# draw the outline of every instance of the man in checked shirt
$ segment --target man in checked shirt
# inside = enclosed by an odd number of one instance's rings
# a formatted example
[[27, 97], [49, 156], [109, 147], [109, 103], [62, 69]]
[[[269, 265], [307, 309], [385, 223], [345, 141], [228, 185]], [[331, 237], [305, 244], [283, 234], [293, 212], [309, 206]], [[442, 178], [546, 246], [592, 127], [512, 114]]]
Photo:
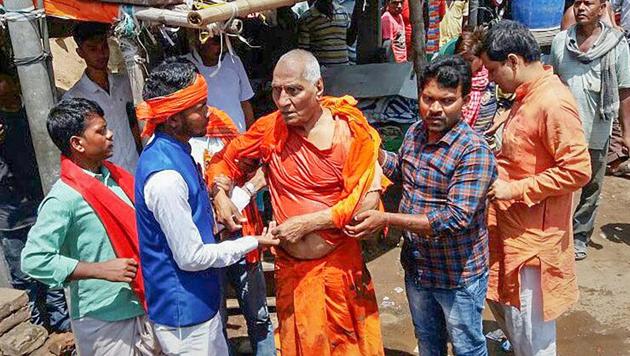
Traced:
[[410, 127], [398, 154], [381, 151], [379, 161], [389, 179], [403, 181], [403, 196], [398, 213], [385, 213], [374, 210], [367, 211], [356, 216], [354, 226], [345, 227], [351, 236], [361, 237], [376, 233], [387, 225], [405, 230], [401, 261], [405, 271], [406, 290], [421, 355], [446, 355], [449, 338], [457, 355], [488, 355], [482, 328], [482, 313], [488, 280], [488, 236], [486, 224], [486, 198], [489, 187], [497, 177], [496, 165], [492, 152], [483, 139], [461, 119], [461, 111], [471, 89], [471, 68], [460, 56], [439, 58], [425, 68], [421, 81], [420, 112], [422, 120]]

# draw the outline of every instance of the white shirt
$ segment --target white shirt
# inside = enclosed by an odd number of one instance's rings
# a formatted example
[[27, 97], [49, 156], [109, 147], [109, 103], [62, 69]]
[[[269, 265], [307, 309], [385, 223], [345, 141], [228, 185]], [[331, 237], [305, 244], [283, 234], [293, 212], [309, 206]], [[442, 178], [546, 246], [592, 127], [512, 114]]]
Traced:
[[236, 55], [226, 54], [221, 62], [221, 66], [217, 72], [218, 65], [210, 67], [204, 65], [198, 54], [196, 52], [185, 56], [194, 63], [206, 81], [208, 86], [208, 94], [207, 105], [215, 107], [226, 112], [230, 117], [240, 132], [246, 132], [246, 123], [244, 113], [241, 106], [241, 102], [251, 99], [254, 95], [252, 88], [240, 58]]
[[63, 96], [64, 99], [73, 98], [83, 98], [91, 100], [95, 102], [103, 109], [108, 128], [114, 132], [113, 141], [113, 155], [110, 160], [114, 163], [124, 168], [134, 175], [138, 159], [138, 153], [136, 147], [136, 142], [130, 128], [126, 107], [128, 102], [133, 102], [130, 84], [127, 76], [118, 74], [116, 75], [110, 73], [108, 79], [110, 88], [108, 93], [95, 83], [84, 73], [80, 80], [69, 90]]
[[191, 207], [188, 202], [188, 187], [182, 176], [175, 170], [164, 170], [151, 175], [144, 186], [145, 203], [156, 219], [165, 235], [168, 245], [171, 250], [174, 259], [180, 269], [186, 271], [201, 271], [212, 267], [217, 268], [226, 267], [239, 261], [247, 253], [258, 247], [258, 241], [255, 237], [247, 236], [235, 240], [225, 241], [215, 244], [204, 244], [199, 231], [193, 221]]
[[204, 151], [207, 149], [209, 154], [213, 155], [217, 153], [222, 150], [224, 146], [223, 142], [220, 138], [208, 137], [192, 137], [189, 141], [191, 148], [191, 155], [196, 163], [200, 165], [202, 169], [202, 173], [205, 173]]

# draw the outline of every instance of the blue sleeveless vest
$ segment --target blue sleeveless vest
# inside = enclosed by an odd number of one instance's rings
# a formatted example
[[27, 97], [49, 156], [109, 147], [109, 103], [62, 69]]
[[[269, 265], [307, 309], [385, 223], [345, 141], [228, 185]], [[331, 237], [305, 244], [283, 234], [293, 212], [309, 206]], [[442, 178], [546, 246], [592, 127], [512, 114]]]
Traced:
[[188, 201], [192, 210], [193, 220], [201, 235], [204, 244], [214, 244], [212, 211], [206, 188], [201, 175], [190, 154], [190, 147], [163, 133], [156, 133], [154, 140], [143, 150], [138, 163], [135, 178], [135, 198], [140, 254], [149, 317], [153, 322], [172, 327], [190, 326], [207, 321], [216, 315], [220, 300], [220, 279], [219, 270], [212, 268], [203, 271], [191, 272], [180, 270], [174, 259], [164, 234], [154, 216], [145, 203], [144, 192], [145, 183], [153, 173], [166, 170], [173, 170], [181, 174], [187, 185], [189, 192]]

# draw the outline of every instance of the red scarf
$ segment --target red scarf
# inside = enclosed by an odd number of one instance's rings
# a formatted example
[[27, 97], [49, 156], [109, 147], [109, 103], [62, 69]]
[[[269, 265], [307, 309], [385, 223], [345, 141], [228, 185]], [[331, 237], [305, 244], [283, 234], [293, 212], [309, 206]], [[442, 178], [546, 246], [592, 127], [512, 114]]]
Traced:
[[474, 127], [479, 115], [483, 97], [489, 84], [489, 72], [484, 66], [480, 70], [475, 73], [472, 79], [472, 85], [469, 102], [462, 109], [462, 118], [467, 122], [470, 127]]
[[[65, 156], [61, 154], [61, 180], [77, 191], [81, 195], [94, 211], [104, 226], [117, 258], [131, 258], [140, 263], [137, 231], [135, 209], [120, 198], [110, 189], [97, 179], [87, 174], [77, 165]], [[134, 203], [134, 177], [121, 168], [105, 160], [102, 164], [108, 169], [112, 178], [119, 185], [130, 200]], [[142, 306], [146, 308], [144, 289], [140, 264], [136, 276], [130, 284]]]

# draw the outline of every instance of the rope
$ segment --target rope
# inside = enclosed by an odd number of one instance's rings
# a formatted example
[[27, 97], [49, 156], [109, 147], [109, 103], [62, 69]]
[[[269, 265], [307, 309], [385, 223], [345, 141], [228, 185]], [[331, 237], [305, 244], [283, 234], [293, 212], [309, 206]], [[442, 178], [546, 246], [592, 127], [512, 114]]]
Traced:
[[146, 54], [147, 51], [139, 37], [144, 28], [136, 18], [133, 10], [133, 6], [129, 5], [125, 5], [121, 7], [121, 14], [120, 19], [114, 27], [113, 34], [120, 46], [127, 68], [131, 62], [137, 64], [143, 72], [148, 75], [148, 71], [146, 67], [147, 59], [140, 55], [138, 48], [139, 46]]
[[43, 51], [37, 56], [18, 58], [14, 58], [14, 64], [17, 66], [26, 66], [47, 60], [52, 55], [48, 52]]
[[[36, 9], [32, 6], [21, 10], [8, 10], [2, 5], [0, 5], [0, 28], [5, 29], [8, 22], [29, 22], [38, 21], [46, 16], [44, 9]], [[38, 55], [34, 56], [18, 58], [13, 57], [14, 66], [26, 66], [45, 61], [51, 56], [50, 52], [42, 50]]]
[[11, 22], [29, 22], [46, 17], [44, 9], [36, 9], [32, 6], [28, 8], [20, 10], [7, 10], [5, 6], [0, 5], [0, 27], [5, 29], [6, 23]]

